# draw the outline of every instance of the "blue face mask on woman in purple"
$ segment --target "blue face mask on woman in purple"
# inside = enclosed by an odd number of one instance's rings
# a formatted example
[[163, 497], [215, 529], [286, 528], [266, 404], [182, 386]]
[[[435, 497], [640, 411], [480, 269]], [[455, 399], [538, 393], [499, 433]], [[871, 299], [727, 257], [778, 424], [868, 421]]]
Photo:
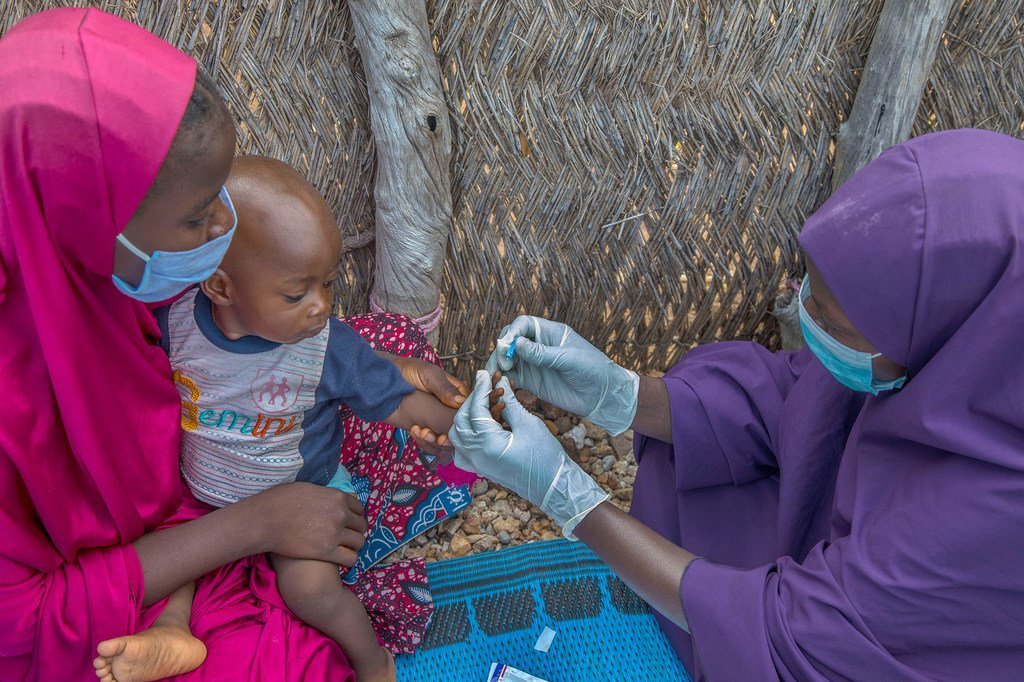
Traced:
[[809, 278], [805, 276], [799, 294], [799, 318], [804, 337], [809, 348], [836, 379], [842, 384], [853, 390], [877, 395], [882, 392], [900, 388], [905, 384], [907, 377], [903, 376], [891, 381], [882, 381], [875, 379], [873, 372], [873, 360], [882, 354], [855, 350], [839, 342], [821, 328], [810, 315], [805, 306], [805, 300], [811, 296]]

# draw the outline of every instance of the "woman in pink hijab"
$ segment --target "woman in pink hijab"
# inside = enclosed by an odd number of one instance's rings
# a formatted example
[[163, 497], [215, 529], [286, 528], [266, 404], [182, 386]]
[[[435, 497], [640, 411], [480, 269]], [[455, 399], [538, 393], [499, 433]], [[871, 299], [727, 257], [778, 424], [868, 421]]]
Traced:
[[[218, 196], [232, 165], [235, 129], [222, 102], [197, 74], [195, 61], [140, 28], [96, 10], [62, 9], [35, 15], [12, 28], [0, 41], [0, 343], [0, 383], [4, 404], [0, 429], [0, 680], [95, 680], [93, 661], [100, 642], [149, 628], [160, 614], [164, 599], [178, 587], [196, 580], [191, 628], [209, 649], [206, 663], [184, 679], [353, 680], [344, 655], [332, 641], [295, 619], [280, 600], [264, 551], [352, 565], [366, 526], [357, 501], [333, 489], [302, 483], [287, 484], [209, 514], [182, 488], [178, 468], [180, 406], [166, 356], [153, 342], [160, 332], [147, 306], [117, 290], [154, 292], [188, 261], [174, 256], [210, 245], [232, 227], [231, 213]], [[147, 264], [114, 238], [119, 235], [150, 257]], [[182, 671], [166, 668], [159, 677]]]

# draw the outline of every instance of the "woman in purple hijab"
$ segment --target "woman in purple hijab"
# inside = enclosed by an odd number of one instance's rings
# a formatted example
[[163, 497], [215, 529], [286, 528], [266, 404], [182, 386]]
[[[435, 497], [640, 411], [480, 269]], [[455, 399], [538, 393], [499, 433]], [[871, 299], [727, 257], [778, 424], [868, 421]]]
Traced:
[[507, 432], [487, 415], [488, 374], [481, 373], [451, 432], [459, 465], [501, 482], [541, 506], [571, 536], [578, 536], [660, 612], [658, 619], [693, 676], [712, 680], [823, 679], [908, 680], [1021, 679], [1024, 666], [1024, 142], [992, 132], [963, 130], [928, 135], [890, 149], [848, 181], [807, 222], [800, 237], [810, 273], [801, 294], [801, 320], [809, 350], [776, 354], [750, 342], [726, 342], [695, 348], [662, 378], [641, 377], [616, 365], [564, 325], [521, 316], [504, 332], [491, 362], [538, 396], [615, 431], [635, 428], [638, 472], [631, 516], [620, 513], [539, 422], [516, 402], [504, 379]]

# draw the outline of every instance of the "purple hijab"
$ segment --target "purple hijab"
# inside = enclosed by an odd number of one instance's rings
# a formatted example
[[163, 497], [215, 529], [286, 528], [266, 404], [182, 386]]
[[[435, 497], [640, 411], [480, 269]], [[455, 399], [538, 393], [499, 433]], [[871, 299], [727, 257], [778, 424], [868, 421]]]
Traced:
[[928, 135], [890, 149], [844, 184], [807, 222], [799, 240], [856, 328], [887, 356], [908, 367], [910, 379], [902, 391], [865, 398], [840, 386], [809, 353], [775, 354], [749, 343], [716, 344], [691, 351], [665, 378], [672, 405], [674, 446], [640, 437], [634, 514], [674, 541], [706, 558], [692, 563], [679, 589], [693, 637], [664, 622], [668, 636], [695, 676], [716, 679], [1019, 679], [1024, 672], [1024, 151], [1024, 142], [991, 132], [964, 130]]

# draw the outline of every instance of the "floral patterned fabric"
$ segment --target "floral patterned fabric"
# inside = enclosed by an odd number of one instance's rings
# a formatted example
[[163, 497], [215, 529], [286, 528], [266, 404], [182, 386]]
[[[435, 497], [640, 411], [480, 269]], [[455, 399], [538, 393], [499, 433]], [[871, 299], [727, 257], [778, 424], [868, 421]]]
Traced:
[[[357, 495], [364, 506], [368, 525], [367, 540], [356, 565], [344, 575], [343, 580], [361, 600], [383, 645], [394, 653], [413, 653], [420, 643], [433, 611], [433, 603], [427, 582], [424, 561], [419, 558], [379, 567], [378, 563], [397, 548], [469, 505], [471, 498], [469, 485], [449, 485], [424, 465], [419, 448], [406, 432], [383, 423], [365, 423], [346, 408], [340, 414], [345, 423], [345, 437], [339, 461], [351, 472]], [[375, 313], [342, 318], [376, 349], [439, 364], [437, 355], [418, 326], [407, 317], [391, 313]]]

